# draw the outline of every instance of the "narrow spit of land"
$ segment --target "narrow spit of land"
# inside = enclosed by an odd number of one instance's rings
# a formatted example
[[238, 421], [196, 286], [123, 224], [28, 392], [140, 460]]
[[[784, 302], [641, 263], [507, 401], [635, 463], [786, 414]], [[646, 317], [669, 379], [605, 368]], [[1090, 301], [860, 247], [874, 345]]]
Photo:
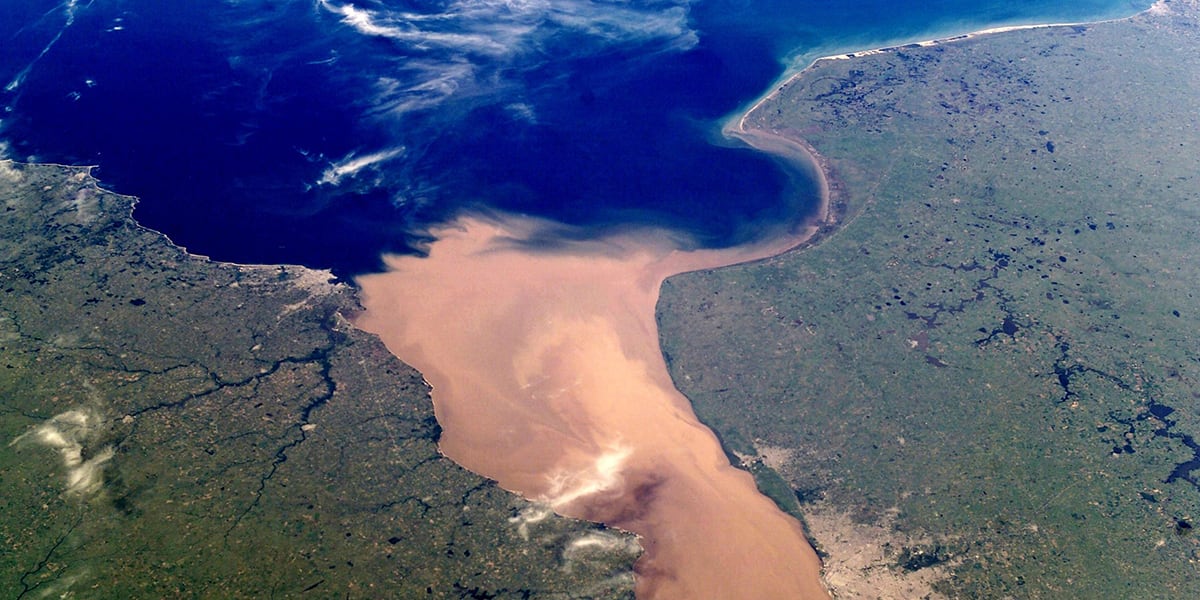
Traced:
[[669, 275], [771, 257], [811, 238], [827, 211], [823, 201], [811, 226], [767, 243], [718, 251], [682, 251], [662, 232], [616, 235], [597, 241], [563, 243], [551, 250], [526, 244], [544, 224], [514, 216], [497, 219], [465, 218], [438, 233], [427, 257], [387, 257], [388, 272], [358, 278], [366, 311], [355, 324], [380, 335], [394, 354], [420, 370], [432, 385], [437, 416], [444, 429], [440, 448], [455, 461], [561, 513], [601, 522], [640, 534], [646, 552], [636, 566], [638, 598], [827, 598], [819, 560], [807, 542], [801, 525], [759, 492], [749, 474], [732, 466], [715, 435], [698, 421], [688, 400], [673, 387], [660, 347], [654, 312], [661, 284]]

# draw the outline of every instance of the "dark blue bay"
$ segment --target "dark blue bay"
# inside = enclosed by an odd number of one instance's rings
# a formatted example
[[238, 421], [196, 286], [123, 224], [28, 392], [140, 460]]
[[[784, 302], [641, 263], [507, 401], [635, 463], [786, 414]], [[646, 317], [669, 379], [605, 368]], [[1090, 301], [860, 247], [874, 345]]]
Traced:
[[700, 245], [718, 247], [745, 242], [769, 226], [797, 222], [812, 208], [813, 185], [753, 150], [714, 144], [722, 118], [745, 106], [782, 74], [788, 60], [1007, 23], [1086, 20], [1134, 13], [1149, 2], [1090, 0], [1076, 2], [935, 0], [918, 2], [741, 0], [413, 2], [95, 0], [89, 3], [0, 0], [0, 104], [4, 107], [0, 132], [11, 158], [98, 165], [97, 174], [110, 188], [142, 197], [136, 217], [198, 253], [236, 262], [286, 262], [333, 268], [342, 275], [376, 269], [381, 251], [414, 251], [432, 227], [464, 211], [496, 209], [534, 215], [577, 226], [576, 235], [594, 235], [620, 227], [650, 225], [670, 229]]

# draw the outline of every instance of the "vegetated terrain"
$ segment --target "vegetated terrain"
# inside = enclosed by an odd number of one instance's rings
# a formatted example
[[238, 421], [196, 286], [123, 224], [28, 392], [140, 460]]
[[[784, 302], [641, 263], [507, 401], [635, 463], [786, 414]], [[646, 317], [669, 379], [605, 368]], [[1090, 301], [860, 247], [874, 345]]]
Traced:
[[460, 468], [437, 452], [439, 432], [421, 376], [392, 357], [377, 339], [353, 328], [346, 319], [358, 306], [348, 286], [330, 284], [330, 274], [296, 267], [223, 265], [187, 254], [157, 233], [140, 228], [131, 220], [132, 199], [101, 190], [85, 169], [0, 162], [0, 436], [0, 587], [10, 597], [148, 598], [153, 597], [545, 598], [632, 597], [631, 565], [640, 549], [630, 536], [555, 516]]
[[[1200, 23], [1196, 3], [1174, 1], [1126, 21], [1015, 31], [820, 62], [784, 85], [750, 115], [748, 125], [811, 142], [827, 163], [843, 221], [814, 246], [759, 263], [674, 277], [665, 284], [659, 310], [663, 346], [676, 382], [726, 444], [783, 507], [806, 516], [839, 595], [873, 597], [868, 578], [929, 577], [929, 593], [968, 598], [1200, 598], [1200, 540], [1194, 532], [1200, 513], [1200, 301]], [[858, 528], [877, 546], [880, 559], [857, 565], [841, 546]]]

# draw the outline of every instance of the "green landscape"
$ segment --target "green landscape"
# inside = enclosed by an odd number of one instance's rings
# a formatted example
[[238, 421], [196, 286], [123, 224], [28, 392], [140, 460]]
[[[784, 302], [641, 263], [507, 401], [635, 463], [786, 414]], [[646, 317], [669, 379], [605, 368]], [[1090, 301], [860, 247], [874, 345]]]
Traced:
[[440, 433], [422, 376], [393, 358], [376, 338], [352, 328], [346, 320], [358, 307], [352, 290], [324, 273], [297, 267], [224, 265], [190, 255], [131, 220], [132, 199], [101, 190], [86, 168], [0, 163], [0, 434], [0, 486], [0, 587], [9, 598], [266, 598], [271, 597], [632, 598], [632, 564], [641, 550], [631, 536], [551, 514], [452, 464], [435, 447]]
[[662, 343], [673, 377], [734, 458], [755, 474], [763, 491], [806, 521], [836, 597], [1083, 598], [1200, 598], [1200, 540], [1194, 532], [1200, 506], [1200, 303], [1195, 296], [1200, 274], [1200, 55], [1200, 12], [1195, 2], [1172, 1], [1129, 20], [1075, 26], [1025, 29], [821, 61], [782, 85], [750, 113], [746, 125], [810, 143], [825, 163], [832, 182], [833, 219], [807, 247], [758, 263], [673, 277], [665, 284], [658, 312]]
[[[762, 491], [806, 524], [835, 598], [1200, 598], [1200, 298], [1200, 2], [1171, 0], [1129, 20], [1025, 29], [822, 60], [776, 87], [747, 117], [745, 125], [809, 144], [830, 176], [832, 212], [816, 238], [787, 254], [750, 264], [676, 276], [665, 282], [657, 311], [662, 345], [672, 376], [736, 463], [753, 473]], [[353, 289], [324, 272], [294, 266], [225, 264], [192, 255], [132, 220], [134, 199], [101, 189], [88, 168], [0, 162], [0, 574], [0, 588], [15, 598], [264, 598], [269, 597], [632, 598], [636, 538], [603, 526], [562, 518], [458, 467], [437, 450], [440, 432], [423, 378], [349, 321], [360, 308]]]

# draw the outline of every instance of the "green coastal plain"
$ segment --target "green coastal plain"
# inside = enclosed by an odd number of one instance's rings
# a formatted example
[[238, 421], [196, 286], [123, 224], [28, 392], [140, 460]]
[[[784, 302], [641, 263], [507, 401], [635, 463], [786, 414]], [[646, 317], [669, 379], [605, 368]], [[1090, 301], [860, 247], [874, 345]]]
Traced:
[[131, 220], [132, 199], [102, 190], [84, 168], [0, 162], [0, 487], [0, 596], [16, 598], [632, 598], [632, 564], [640, 550], [633, 537], [553, 515], [454, 465], [436, 450], [440, 432], [421, 375], [394, 359], [378, 339], [353, 328], [346, 319], [359, 309], [351, 288], [330, 283], [330, 274], [296, 267], [224, 265], [191, 255]]
[[782, 85], [749, 114], [745, 125], [809, 143], [819, 155], [831, 180], [833, 219], [807, 247], [758, 263], [678, 276], [666, 281], [658, 309], [662, 343], [673, 376], [734, 458], [755, 474], [763, 491], [807, 523], [837, 597], [1068, 598], [1200, 598], [1200, 591], [1200, 312], [1200, 10], [1196, 2], [1174, 0], [1127, 20], [1003, 32], [818, 62]]

